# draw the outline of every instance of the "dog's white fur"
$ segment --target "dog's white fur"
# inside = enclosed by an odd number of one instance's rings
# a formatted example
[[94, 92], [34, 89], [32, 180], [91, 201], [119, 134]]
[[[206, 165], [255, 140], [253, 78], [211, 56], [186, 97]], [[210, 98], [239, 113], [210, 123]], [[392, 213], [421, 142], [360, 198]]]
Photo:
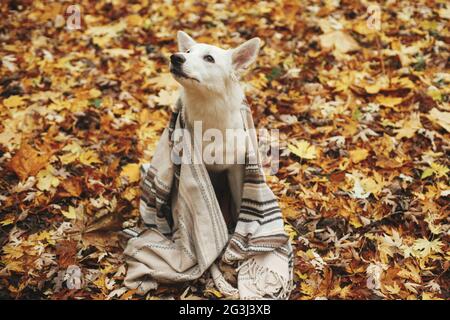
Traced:
[[[255, 61], [259, 51], [260, 43], [259, 38], [254, 38], [245, 42], [236, 48], [227, 50], [211, 45], [198, 43], [182, 30], [177, 33], [179, 54], [186, 58], [182, 65], [182, 71], [185, 77], [173, 73], [176, 80], [182, 86], [180, 96], [185, 109], [187, 122], [192, 128], [195, 121], [201, 121], [203, 131], [210, 129], [216, 129], [220, 131], [225, 139], [227, 129], [243, 129], [243, 121], [240, 110], [244, 97], [244, 93], [238, 80], [239, 73]], [[242, 164], [232, 163], [215, 163], [213, 164], [205, 164], [209, 173], [222, 172], [226, 170], [234, 202], [239, 204], [237, 209], [239, 209], [243, 182], [244, 168]], [[246, 152], [240, 148], [229, 150], [226, 142], [222, 152], [234, 154], [238, 160], [237, 152]], [[212, 56], [215, 62], [210, 62], [204, 59], [208, 55]], [[207, 144], [202, 145], [206, 148]]]

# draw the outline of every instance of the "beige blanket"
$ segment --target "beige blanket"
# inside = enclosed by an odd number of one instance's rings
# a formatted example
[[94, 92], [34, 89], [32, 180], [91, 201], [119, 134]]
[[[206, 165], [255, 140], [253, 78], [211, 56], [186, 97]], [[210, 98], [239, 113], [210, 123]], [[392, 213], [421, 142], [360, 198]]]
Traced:
[[[125, 281], [126, 286], [144, 293], [157, 287], [158, 282], [165, 283], [182, 282], [197, 279], [209, 269], [215, 285], [222, 294], [235, 298], [246, 299], [271, 298], [276, 299], [288, 299], [292, 285], [292, 249], [284, 225], [280, 209], [273, 193], [267, 185], [257, 154], [249, 148], [246, 159], [244, 185], [242, 202], [238, 220], [234, 230], [230, 234], [222, 214], [220, 206], [204, 164], [175, 164], [171, 161], [176, 144], [173, 140], [173, 134], [176, 129], [185, 128], [183, 107], [179, 101], [176, 110], [172, 115], [170, 123], [163, 133], [150, 164], [146, 164], [141, 167], [141, 186], [142, 192], [140, 206], [142, 227], [123, 230], [130, 238], [124, 253], [128, 266], [128, 270]], [[256, 145], [256, 137], [252, 118], [250, 108], [243, 102], [242, 113], [251, 144]], [[226, 281], [219, 267], [219, 261], [234, 266], [237, 274], [237, 289]], [[183, 156], [200, 152], [196, 149], [183, 148]]]

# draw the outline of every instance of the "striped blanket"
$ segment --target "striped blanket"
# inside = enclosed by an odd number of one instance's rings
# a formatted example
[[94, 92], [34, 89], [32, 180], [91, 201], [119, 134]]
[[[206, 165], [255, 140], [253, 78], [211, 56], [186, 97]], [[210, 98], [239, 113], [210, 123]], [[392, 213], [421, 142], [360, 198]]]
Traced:
[[[130, 238], [124, 252], [128, 268], [125, 285], [142, 293], [157, 288], [157, 283], [183, 282], [200, 278], [208, 269], [217, 289], [226, 296], [243, 299], [288, 299], [292, 286], [293, 265], [292, 258], [292, 248], [285, 230], [280, 208], [274, 195], [266, 183], [257, 153], [255, 162], [255, 153], [248, 148], [246, 158], [242, 205], [234, 230], [229, 231], [226, 224], [216, 195], [204, 164], [175, 164], [172, 160], [175, 146], [173, 135], [177, 128], [185, 128], [183, 107], [179, 101], [168, 126], [164, 131], [158, 144], [151, 163], [141, 165], [141, 198], [140, 202], [141, 226], [123, 230]], [[242, 111], [245, 128], [254, 144], [256, 139], [250, 108], [243, 102]], [[233, 265], [236, 274], [237, 286], [233, 286], [225, 278], [221, 268], [225, 264]], [[182, 153], [196, 152], [185, 148]]]

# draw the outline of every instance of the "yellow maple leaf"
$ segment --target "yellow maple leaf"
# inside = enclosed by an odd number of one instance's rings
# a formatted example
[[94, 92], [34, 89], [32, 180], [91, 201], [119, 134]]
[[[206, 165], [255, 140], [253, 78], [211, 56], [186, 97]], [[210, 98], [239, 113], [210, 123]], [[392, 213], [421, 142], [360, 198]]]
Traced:
[[360, 34], [368, 36], [368, 35], [372, 35], [376, 34], [376, 29], [374, 28], [369, 27], [369, 22], [368, 24], [366, 20], [360, 20], [354, 24], [353, 29], [356, 32]]
[[111, 57], [115, 58], [118, 57], [122, 57], [129, 58], [130, 55], [133, 54], [134, 51], [129, 49], [117, 48], [112, 48], [110, 49], [104, 49], [103, 51]]
[[37, 234], [35, 240], [38, 241], [45, 241], [48, 243], [53, 245], [57, 243], [56, 242], [54, 239], [54, 233], [53, 231], [49, 231], [45, 230]]
[[3, 101], [4, 106], [10, 108], [21, 106], [26, 102], [22, 101], [24, 100], [24, 98], [16, 95], [13, 95]]
[[318, 154], [316, 147], [305, 140], [300, 140], [300, 141], [289, 144], [288, 145], [289, 150], [300, 158], [309, 160], [317, 158], [317, 154]]
[[80, 206], [76, 208], [70, 205], [67, 211], [61, 210], [61, 212], [66, 218], [71, 219], [77, 219], [77, 217], [81, 217], [83, 213], [83, 208], [84, 207]]
[[387, 107], [394, 107], [399, 104], [403, 101], [403, 98], [399, 97], [383, 96], [379, 96], [381, 95], [377, 96], [376, 101], [380, 104]]
[[436, 297], [434, 293], [427, 292], [423, 292], [422, 295], [422, 300], [444, 300], [444, 299], [437, 297]]
[[57, 177], [53, 175], [53, 167], [49, 165], [46, 169], [39, 171], [39, 172], [36, 177], [38, 181], [37, 184], [37, 188], [42, 191], [48, 191], [52, 188], [56, 187], [59, 185], [60, 181]]
[[373, 83], [369, 84], [365, 84], [364, 87], [367, 93], [371, 94], [375, 94], [382, 90], [389, 88], [389, 78], [386, 76], [381, 76]]
[[284, 228], [285, 231], [288, 235], [291, 241], [297, 237], [298, 235], [298, 233], [294, 227], [288, 223], [285, 223]]
[[421, 238], [423, 239], [418, 239], [414, 241], [414, 243], [412, 247], [413, 251], [413, 255], [419, 258], [423, 258], [427, 257], [432, 253], [442, 253], [442, 249], [440, 248], [444, 246], [444, 244], [438, 239], [436, 239], [432, 241], [427, 240], [429, 239]]
[[23, 250], [20, 250], [22, 249], [11, 244], [6, 244], [2, 249], [4, 255], [11, 259], [20, 259], [24, 254]]
[[121, 20], [120, 22], [113, 24], [108, 25], [98, 26], [91, 27], [86, 30], [86, 35], [91, 36], [93, 40], [93, 43], [98, 45], [102, 47], [109, 43], [111, 39], [118, 36], [122, 31], [126, 29], [127, 25], [126, 20]]
[[385, 185], [385, 182], [382, 175], [381, 175], [375, 171], [374, 173], [374, 177], [363, 178], [361, 181], [361, 185], [365, 192], [371, 193], [375, 196], [376, 196], [381, 192]]
[[450, 112], [446, 112], [440, 111], [436, 108], [433, 108], [429, 113], [428, 118], [435, 123], [436, 123], [442, 127], [448, 132], [450, 132]]
[[103, 290], [104, 289], [105, 289], [106, 282], [105, 280], [106, 276], [103, 274], [101, 276], [97, 278], [98, 279], [93, 282], [93, 284], [94, 284], [99, 288]]
[[128, 200], [128, 201], [132, 201], [139, 193], [139, 189], [137, 188], [128, 188], [122, 193], [122, 197]]
[[394, 295], [399, 293], [400, 292], [400, 288], [396, 282], [393, 282], [392, 286], [390, 285], [385, 285], [383, 286], [386, 291], [390, 294], [392, 294]]
[[299, 217], [301, 213], [300, 210], [293, 206], [286, 206], [286, 207], [282, 209], [283, 217], [287, 218], [292, 220], [297, 218]]
[[63, 164], [65, 165], [70, 163], [78, 159], [79, 155], [80, 154], [72, 153], [68, 153], [59, 157], [62, 163]]
[[130, 182], [131, 183], [139, 181], [140, 177], [140, 168], [139, 164], [135, 163], [131, 163], [126, 165], [122, 168], [122, 170], [120, 174], [121, 177], [126, 177], [129, 183]]
[[79, 157], [80, 164], [81, 163], [85, 165], [89, 165], [89, 166], [94, 163], [101, 163], [101, 159], [100, 161], [98, 154], [94, 151], [92, 150], [88, 150], [88, 151], [82, 153]]
[[393, 86], [400, 88], [413, 89], [417, 86], [408, 78], [406, 77], [393, 77], [391, 81], [392, 86]]
[[300, 271], [296, 270], [294, 271], [295, 273], [299, 278], [299, 279], [304, 280], [308, 278], [308, 274], [306, 273], [301, 273]]
[[214, 295], [214, 296], [218, 298], [222, 298], [223, 297], [222, 293], [215, 289], [211, 288], [212, 289], [207, 289], [206, 288], [205, 293], [209, 293]]
[[300, 286], [300, 291], [304, 294], [310, 296], [312, 296], [314, 294], [315, 290], [313, 287], [305, 282], [302, 282]]
[[350, 217], [349, 223], [355, 228], [359, 228], [363, 226], [363, 225], [360, 220], [357, 215], [352, 214]]
[[5, 219], [1, 221], [0, 220], [0, 225], [3, 226], [9, 225], [15, 222], [15, 219], [11, 218], [7, 218]]
[[94, 88], [89, 91], [89, 96], [92, 98], [97, 98], [101, 96], [102, 94], [103, 93], [99, 90]]
[[61, 150], [69, 152], [59, 157], [62, 163], [64, 164], [68, 164], [74, 161], [79, 157], [83, 150], [81, 146], [75, 141], [72, 141], [71, 143], [67, 145]]
[[339, 292], [339, 297], [342, 299], [346, 299], [351, 292], [351, 290], [352, 286], [350, 285], [342, 287], [340, 291]]
[[265, 74], [263, 73], [259, 73], [256, 78], [254, 78], [250, 81], [251, 85], [257, 89], [262, 89], [266, 87], [268, 83], [268, 80]]
[[369, 151], [365, 149], [361, 148], [357, 148], [359, 149], [352, 150], [348, 153], [350, 153], [350, 157], [353, 163], [358, 163], [364, 160], [368, 157], [369, 153]]
[[430, 167], [425, 169], [422, 174], [420, 179], [424, 179], [434, 174], [437, 178], [441, 178], [442, 177], [447, 176], [447, 174], [450, 170], [447, 166], [439, 164], [440, 163], [431, 162], [430, 165]]
[[442, 101], [442, 92], [437, 88], [433, 86], [430, 86], [427, 90], [427, 95], [428, 95], [434, 100], [440, 102], [438, 101]]
[[354, 81], [355, 76], [355, 72], [345, 72], [345, 71], [341, 73], [339, 78], [335, 81], [334, 85], [331, 83], [328, 84], [335, 87], [335, 91], [340, 92], [340, 91], [347, 92]]
[[417, 113], [413, 113], [410, 118], [402, 122], [400, 129], [396, 129], [395, 131], [397, 134], [395, 138], [400, 139], [404, 137], [409, 138], [413, 137], [417, 130], [421, 129], [422, 125], [420, 119], [420, 115]]
[[137, 14], [133, 14], [131, 15], [130, 15], [125, 18], [128, 25], [129, 26], [133, 26], [131, 27], [138, 26], [142, 26], [143, 22], [144, 19], [139, 15]]

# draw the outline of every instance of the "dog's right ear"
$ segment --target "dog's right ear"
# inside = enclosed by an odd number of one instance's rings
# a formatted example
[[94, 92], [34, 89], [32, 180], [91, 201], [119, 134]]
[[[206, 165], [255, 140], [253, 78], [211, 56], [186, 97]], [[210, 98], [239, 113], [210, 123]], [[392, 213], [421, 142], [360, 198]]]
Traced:
[[195, 40], [194, 40], [186, 33], [182, 31], [178, 31], [177, 35], [178, 47], [180, 52], [184, 52], [190, 49], [192, 46], [196, 44]]
[[261, 41], [257, 37], [245, 42], [236, 48], [232, 50], [232, 65], [235, 71], [240, 71], [245, 69], [256, 60], [259, 50]]

